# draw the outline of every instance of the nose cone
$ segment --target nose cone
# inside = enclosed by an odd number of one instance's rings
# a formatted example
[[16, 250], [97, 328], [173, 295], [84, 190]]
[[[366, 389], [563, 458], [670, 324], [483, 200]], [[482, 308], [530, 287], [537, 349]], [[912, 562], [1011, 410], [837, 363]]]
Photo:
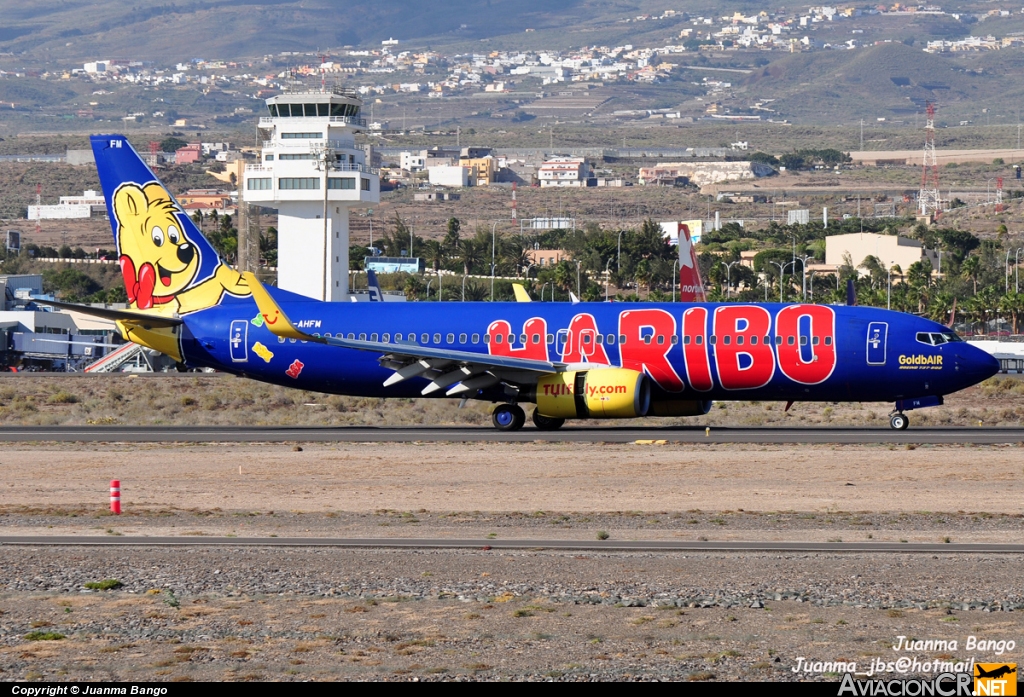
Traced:
[[957, 361], [958, 371], [967, 386], [979, 383], [998, 373], [1000, 369], [1000, 363], [994, 356], [979, 348], [966, 343], [957, 347]]

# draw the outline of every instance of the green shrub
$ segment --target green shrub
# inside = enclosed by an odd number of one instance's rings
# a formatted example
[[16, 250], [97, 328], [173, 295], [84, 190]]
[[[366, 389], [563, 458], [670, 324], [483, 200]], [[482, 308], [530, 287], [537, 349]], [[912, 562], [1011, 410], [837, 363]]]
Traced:
[[110, 590], [119, 588], [123, 586], [122, 582], [116, 579], [107, 579], [97, 582], [88, 582], [84, 585], [87, 589], [96, 590]]

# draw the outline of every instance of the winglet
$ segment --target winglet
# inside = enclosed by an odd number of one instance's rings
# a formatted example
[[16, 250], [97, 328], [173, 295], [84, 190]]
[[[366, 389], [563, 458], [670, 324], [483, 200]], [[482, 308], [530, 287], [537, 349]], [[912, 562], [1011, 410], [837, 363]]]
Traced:
[[284, 312], [252, 272], [243, 272], [243, 277], [252, 293], [254, 299], [268, 329], [277, 336], [290, 339], [309, 340], [317, 339], [297, 329]]
[[532, 300], [522, 284], [514, 283], [512, 285], [514, 291], [516, 302], [531, 302]]
[[574, 305], [578, 304], [581, 302], [579, 298], [573, 293], [570, 290], [570, 296], [571, 304]]

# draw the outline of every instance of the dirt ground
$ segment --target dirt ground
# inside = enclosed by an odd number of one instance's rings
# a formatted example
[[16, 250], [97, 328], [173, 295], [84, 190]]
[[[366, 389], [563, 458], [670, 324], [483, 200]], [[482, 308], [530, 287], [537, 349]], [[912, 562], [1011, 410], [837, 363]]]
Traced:
[[[1024, 591], [1019, 579], [1020, 555], [551, 552], [543, 549], [543, 539], [767, 540], [1024, 543], [1024, 463], [1018, 445], [634, 445], [522, 443], [9, 444], [0, 453], [0, 536], [38, 535], [304, 537], [432, 537], [539, 540], [536, 550], [398, 550], [303, 548], [68, 548], [0, 546], [0, 680], [837, 680], [836, 661], [854, 662], [863, 673], [877, 660], [909, 659], [911, 674], [935, 674], [929, 661], [1019, 661], [1024, 643]], [[445, 413], [467, 424], [484, 415], [423, 399], [394, 404], [292, 393], [231, 378], [119, 378], [113, 381], [20, 378], [0, 383], [0, 423], [133, 423], [132, 414], [149, 423], [236, 423], [244, 417], [263, 423], [344, 423], [432, 423]], [[955, 396], [930, 416], [931, 423], [1019, 423], [1021, 381], [1004, 377]], [[707, 416], [709, 423], [861, 424], [883, 405], [835, 405], [828, 415], [818, 406], [799, 405], [786, 415], [779, 405], [731, 403]], [[954, 650], [893, 651], [899, 636], [958, 641]], [[124, 514], [115, 518], [107, 511], [108, 483], [121, 479]], [[969, 638], [1015, 643], [1012, 650], [968, 649]], [[106, 580], [115, 588], [93, 591], [85, 585]]]

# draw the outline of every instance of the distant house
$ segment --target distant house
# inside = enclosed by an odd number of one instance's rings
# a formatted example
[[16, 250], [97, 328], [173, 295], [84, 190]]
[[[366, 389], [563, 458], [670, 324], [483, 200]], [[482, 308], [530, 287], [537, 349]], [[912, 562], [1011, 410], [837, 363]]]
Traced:
[[201, 159], [202, 153], [201, 143], [191, 143], [175, 151], [176, 159], [176, 164], [189, 164], [197, 162]]
[[590, 167], [583, 158], [556, 157], [543, 163], [537, 170], [537, 176], [541, 187], [584, 187], [593, 185], [597, 182], [590, 183], [592, 179]]

